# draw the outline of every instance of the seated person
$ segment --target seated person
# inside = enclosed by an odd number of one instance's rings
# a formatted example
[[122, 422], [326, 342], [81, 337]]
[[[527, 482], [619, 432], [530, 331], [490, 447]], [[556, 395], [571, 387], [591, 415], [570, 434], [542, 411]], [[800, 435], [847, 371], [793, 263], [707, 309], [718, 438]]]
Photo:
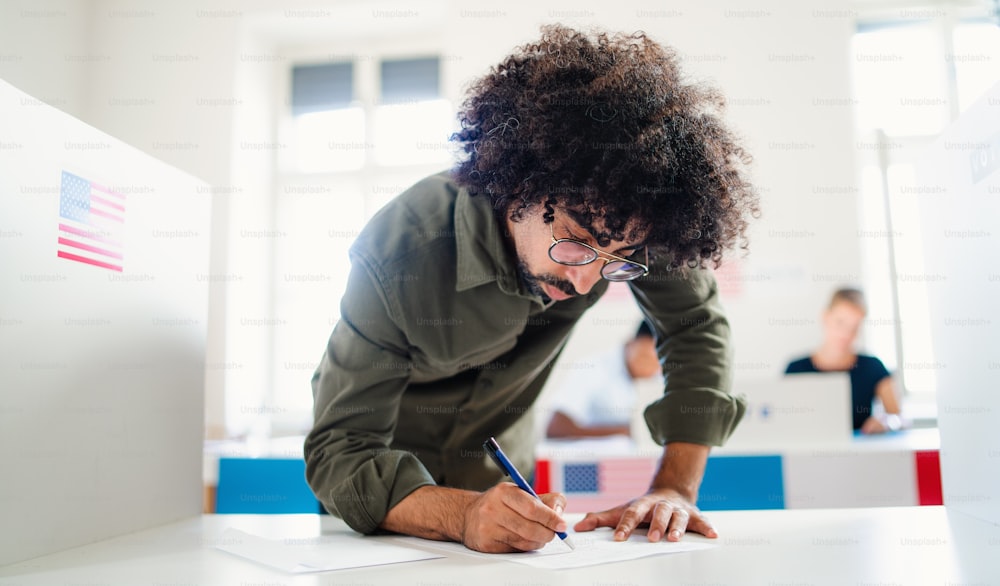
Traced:
[[662, 375], [653, 332], [644, 320], [633, 338], [620, 347], [598, 355], [594, 358], [595, 368], [578, 369], [572, 373], [554, 396], [551, 405], [554, 410], [546, 432], [548, 438], [574, 438], [630, 434], [630, 422], [636, 399], [634, 380]]
[[[822, 316], [824, 338], [820, 348], [808, 356], [793, 361], [787, 366], [785, 374], [841, 371], [849, 371], [852, 391], [852, 414], [854, 430], [866, 434], [882, 433], [900, 428], [900, 408], [890, 373], [879, 359], [873, 356], [855, 353], [854, 346], [858, 332], [867, 312], [863, 294], [859, 289], [844, 288], [836, 291]], [[884, 406], [885, 415], [878, 418], [872, 416], [872, 405], [876, 396]]]

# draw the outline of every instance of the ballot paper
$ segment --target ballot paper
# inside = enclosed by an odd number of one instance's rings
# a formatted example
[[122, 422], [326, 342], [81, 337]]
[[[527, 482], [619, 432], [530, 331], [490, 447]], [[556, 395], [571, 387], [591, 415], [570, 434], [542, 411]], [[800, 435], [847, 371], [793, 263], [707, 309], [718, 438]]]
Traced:
[[538, 551], [494, 554], [472, 551], [459, 543], [431, 541], [412, 537], [395, 537], [400, 544], [426, 547], [445, 552], [518, 563], [544, 569], [567, 569], [635, 559], [643, 557], [701, 550], [716, 547], [716, 541], [687, 533], [680, 542], [661, 541], [652, 543], [648, 541], [645, 531], [639, 530], [633, 533], [627, 541], [617, 543], [613, 539], [613, 530], [609, 528], [601, 528], [588, 532], [568, 532], [576, 550], [571, 550], [558, 536]]
[[317, 572], [382, 565], [439, 558], [444, 556], [390, 542], [387, 537], [367, 537], [355, 534], [326, 535], [298, 538], [268, 539], [230, 528], [221, 535], [216, 547], [221, 550], [290, 573]]

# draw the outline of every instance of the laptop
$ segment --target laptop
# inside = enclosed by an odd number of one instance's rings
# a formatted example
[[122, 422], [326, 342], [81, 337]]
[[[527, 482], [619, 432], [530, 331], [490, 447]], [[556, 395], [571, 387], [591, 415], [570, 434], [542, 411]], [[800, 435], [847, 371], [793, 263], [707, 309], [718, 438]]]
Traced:
[[724, 447], [727, 450], [772, 450], [806, 446], [816, 447], [848, 444], [853, 436], [851, 413], [852, 409], [850, 379], [846, 372], [792, 374], [776, 378], [736, 381], [733, 390], [735, 394], [745, 394], [747, 401], [747, 410], [742, 420]]

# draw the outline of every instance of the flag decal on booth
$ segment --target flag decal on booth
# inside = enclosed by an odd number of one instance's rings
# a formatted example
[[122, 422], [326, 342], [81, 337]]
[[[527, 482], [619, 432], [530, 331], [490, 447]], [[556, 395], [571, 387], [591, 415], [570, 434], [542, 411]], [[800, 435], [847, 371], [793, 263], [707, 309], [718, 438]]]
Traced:
[[651, 458], [630, 457], [626, 458], [610, 458], [599, 461], [548, 463], [550, 490], [564, 492], [568, 499], [567, 511], [573, 513], [600, 510], [622, 504], [643, 494], [648, 488], [657, 466], [657, 460]]
[[64, 259], [122, 273], [124, 262], [124, 228], [126, 209], [126, 197], [109, 188], [64, 170], [61, 177], [57, 256]]

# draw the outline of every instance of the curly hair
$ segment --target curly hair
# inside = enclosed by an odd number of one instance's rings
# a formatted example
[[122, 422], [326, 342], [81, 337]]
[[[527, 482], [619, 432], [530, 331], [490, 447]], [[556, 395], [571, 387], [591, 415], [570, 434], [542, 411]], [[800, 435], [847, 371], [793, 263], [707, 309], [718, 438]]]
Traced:
[[749, 217], [759, 217], [759, 198], [745, 171], [750, 157], [720, 119], [725, 100], [714, 88], [682, 81], [676, 53], [639, 32], [630, 35], [597, 31], [588, 34], [560, 25], [543, 26], [541, 39], [520, 47], [472, 85], [458, 115], [462, 129], [451, 136], [462, 154], [452, 173], [456, 181], [474, 194], [488, 195], [497, 214], [522, 220], [524, 211], [542, 204], [546, 223], [552, 221], [554, 205], [570, 210], [604, 247], [612, 240], [644, 240], [652, 249], [667, 253], [670, 268], [705, 266], [707, 260], [718, 266], [725, 248], [747, 247], [746, 229]]

